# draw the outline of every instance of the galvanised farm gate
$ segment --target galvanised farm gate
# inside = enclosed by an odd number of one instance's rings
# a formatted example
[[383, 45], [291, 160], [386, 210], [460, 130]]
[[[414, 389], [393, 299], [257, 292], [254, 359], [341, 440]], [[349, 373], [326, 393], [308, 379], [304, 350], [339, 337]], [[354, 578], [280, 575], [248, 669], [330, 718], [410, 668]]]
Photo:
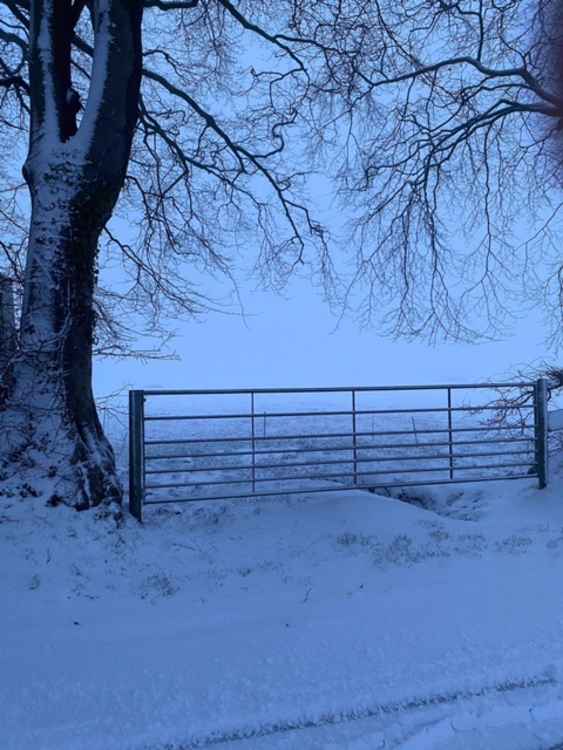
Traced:
[[[130, 390], [130, 511], [141, 521], [144, 505], [234, 499], [356, 489], [379, 489], [426, 485], [538, 478], [540, 488], [547, 484], [547, 380], [532, 382], [331, 388], [200, 390]], [[464, 394], [483, 394], [495, 390], [496, 398], [476, 405], [463, 402]], [[399, 408], [375, 408], [378, 398], [400, 397]], [[427, 405], [407, 403], [419, 397], [424, 392]], [[334, 408], [326, 409], [328, 398], [337, 402]], [[315, 408], [320, 396], [323, 408]], [[157, 409], [165, 401], [168, 410]]]

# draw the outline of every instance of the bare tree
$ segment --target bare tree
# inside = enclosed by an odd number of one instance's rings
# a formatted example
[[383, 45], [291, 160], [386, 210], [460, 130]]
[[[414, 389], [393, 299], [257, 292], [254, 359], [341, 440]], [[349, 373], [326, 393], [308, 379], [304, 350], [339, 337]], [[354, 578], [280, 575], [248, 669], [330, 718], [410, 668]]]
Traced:
[[[389, 333], [410, 336], [425, 334], [475, 338], [472, 309], [483, 308], [493, 328], [501, 323], [509, 293], [524, 295], [512, 282], [519, 263], [526, 282], [534, 280], [536, 240], [547, 272], [536, 290], [560, 302], [562, 273], [558, 248], [550, 249], [559, 205], [552, 196], [560, 175], [556, 144], [562, 112], [558, 78], [548, 63], [553, 46], [550, 2], [389, 0], [240, 0], [0, 0], [0, 141], [13, 158], [0, 165], [1, 269], [18, 285], [19, 334], [11, 387], [0, 410], [4, 478], [12, 471], [43, 476], [47, 493], [84, 508], [121, 495], [111, 448], [100, 426], [91, 390], [92, 351], [126, 354], [129, 322], [141, 316], [149, 327], [158, 326], [161, 314], [195, 314], [214, 305], [197, 284], [203, 273], [232, 277], [238, 265], [248, 264], [247, 246], [259, 239], [255, 268], [263, 282], [277, 289], [305, 262], [324, 280], [327, 296], [336, 299], [338, 290], [324, 229], [310, 214], [305, 193], [307, 174], [328, 164], [352, 213], [357, 257], [345, 302], [352, 305], [358, 288], [368, 288], [359, 309], [365, 320], [384, 309]], [[520, 248], [519, 231], [525, 216], [540, 220], [551, 209], [551, 219]], [[31, 220], [22, 183], [13, 169], [29, 137], [24, 169]], [[112, 284], [104, 268], [119, 261], [120, 284]], [[461, 228], [466, 234], [466, 251], [452, 244]]]
[[[330, 64], [325, 67], [326, 80], [319, 93], [324, 103], [324, 115], [318, 117], [317, 147], [342, 158], [333, 160], [344, 204], [351, 207], [349, 244], [356, 249], [356, 261], [348, 289], [348, 305], [358, 310], [361, 322], [379, 321], [387, 333], [394, 336], [477, 340], [498, 335], [513, 315], [524, 316], [532, 306], [544, 306], [549, 323], [546, 337], [551, 345], [561, 344], [563, 301], [563, 268], [561, 251], [563, 80], [563, 13], [559, 0], [380, 0], [348, 4], [350, 32], [339, 49], [329, 52]], [[352, 4], [361, 15], [361, 24], [355, 23]], [[296, 34], [306, 31], [299, 22]]]
[[[288, 156], [286, 146], [291, 134], [302, 135], [313, 80], [324, 60], [321, 49], [291, 32], [302, 10], [300, 2], [235, 4], [223, 0], [0, 0], [0, 113], [3, 143], [16, 160], [24, 151], [21, 138], [30, 136], [23, 172], [30, 200], [30, 223], [26, 226], [26, 204], [11, 160], [1, 167], [2, 267], [21, 288], [18, 352], [12, 365], [13, 378], [0, 410], [4, 482], [15, 473], [22, 481], [28, 471], [43, 481], [43, 490], [53, 499], [84, 508], [121, 497], [112, 448], [102, 431], [91, 389], [92, 352], [97, 348], [127, 352], [125, 319], [142, 311], [155, 326], [165, 306], [167, 313], [196, 313], [212, 304], [186, 272], [231, 274], [249, 238], [259, 236], [258, 271], [273, 285], [282, 285], [295, 268], [309, 261], [330, 286], [331, 268], [324, 230], [313, 220], [301, 193], [308, 166]], [[98, 284], [98, 270], [117, 258], [129, 283], [125, 289]], [[266, 31], [273, 18], [281, 33]], [[322, 28], [322, 12], [315, 23]]]

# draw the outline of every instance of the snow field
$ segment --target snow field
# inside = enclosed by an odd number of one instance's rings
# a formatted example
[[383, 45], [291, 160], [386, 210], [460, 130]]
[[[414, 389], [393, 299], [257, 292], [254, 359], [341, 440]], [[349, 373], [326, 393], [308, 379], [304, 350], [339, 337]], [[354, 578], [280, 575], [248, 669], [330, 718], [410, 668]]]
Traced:
[[546, 749], [563, 740], [563, 619], [563, 514], [561, 466], [554, 464], [551, 486], [538, 492], [535, 480], [420, 488], [416, 494], [424, 508], [360, 490], [269, 499], [158, 506], [148, 509], [143, 527], [126, 514], [123, 524], [60, 507], [48, 509], [41, 498], [3, 498], [0, 514], [1, 596], [4, 605], [0, 628], [0, 747], [12, 750], [176, 750], [217, 745], [227, 748], [334, 750], [453, 748]]

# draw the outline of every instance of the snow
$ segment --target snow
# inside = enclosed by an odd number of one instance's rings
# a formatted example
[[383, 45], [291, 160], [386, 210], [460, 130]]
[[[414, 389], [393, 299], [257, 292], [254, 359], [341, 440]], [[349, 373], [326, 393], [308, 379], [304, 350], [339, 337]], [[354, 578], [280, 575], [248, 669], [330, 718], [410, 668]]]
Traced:
[[149, 508], [143, 526], [127, 515], [119, 527], [110, 517], [45, 506], [44, 498], [3, 498], [0, 508], [0, 541], [2, 617], [0, 629], [0, 746], [5, 750], [176, 750], [216, 745], [229, 749], [369, 750], [382, 749], [550, 748], [563, 741], [563, 537], [562, 466], [553, 461], [551, 485], [540, 492], [535, 480], [420, 489], [418, 495], [427, 509], [363, 491]]
[[[65, 142], [61, 141], [58, 122], [52, 71], [54, 65], [52, 24], [54, 0], [48, 0], [44, 5], [40, 28], [36, 40], [38, 55], [42, 68], [45, 103], [43, 121], [38, 129], [27, 160], [27, 166], [30, 171], [43, 175], [63, 163], [67, 165], [82, 166], [88, 157], [95, 129], [99, 118], [107, 81], [110, 49], [113, 40], [110, 13], [113, 0], [97, 0], [97, 27], [95, 31], [94, 49], [90, 84], [82, 118], [77, 133]], [[57, 201], [64, 197], [70, 198], [78, 186], [66, 185], [59, 174], [59, 184], [48, 186], [41, 181], [41, 195], [43, 207], [51, 210], [54, 218], [58, 218]], [[71, 88], [67, 93], [67, 102], [74, 92]]]
[[559, 409], [548, 412], [549, 426], [550, 430], [559, 430], [563, 429], [563, 409]]
[[108, 76], [108, 63], [110, 47], [112, 42], [112, 37], [110, 19], [110, 12], [112, 0], [99, 0], [97, 7], [98, 24], [95, 33], [94, 52], [90, 85], [81, 123], [77, 133], [72, 140], [72, 145], [80, 150], [84, 155], [89, 152], [95, 129], [98, 120]]
[[44, 120], [38, 136], [42, 143], [41, 148], [49, 151], [60, 145], [52, 70], [53, 71], [55, 65], [54, 54], [52, 47], [54, 38], [52, 31], [54, 12], [54, 2], [51, 0], [44, 3], [39, 32], [36, 40], [38, 55], [42, 68], [42, 77], [44, 93]]

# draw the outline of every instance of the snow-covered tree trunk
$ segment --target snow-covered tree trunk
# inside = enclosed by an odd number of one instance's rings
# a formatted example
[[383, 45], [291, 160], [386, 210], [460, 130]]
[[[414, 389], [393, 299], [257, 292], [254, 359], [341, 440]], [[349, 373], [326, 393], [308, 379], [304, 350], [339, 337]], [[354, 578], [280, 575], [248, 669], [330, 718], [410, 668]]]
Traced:
[[30, 51], [31, 120], [29, 153], [23, 171], [30, 190], [32, 208], [18, 357], [13, 368], [13, 387], [0, 416], [6, 467], [15, 467], [22, 477], [31, 470], [52, 498], [83, 508], [122, 498], [113, 452], [99, 422], [92, 391], [92, 350], [95, 322], [93, 305], [98, 239], [111, 214], [124, 182], [137, 115], [142, 65], [141, 46], [142, 3], [137, 0], [93, 0], [90, 6], [95, 39], [90, 91], [79, 123], [76, 118], [80, 107], [71, 83], [71, 55], [74, 24], [84, 2], [65, 0], [33, 0], [31, 10]]

